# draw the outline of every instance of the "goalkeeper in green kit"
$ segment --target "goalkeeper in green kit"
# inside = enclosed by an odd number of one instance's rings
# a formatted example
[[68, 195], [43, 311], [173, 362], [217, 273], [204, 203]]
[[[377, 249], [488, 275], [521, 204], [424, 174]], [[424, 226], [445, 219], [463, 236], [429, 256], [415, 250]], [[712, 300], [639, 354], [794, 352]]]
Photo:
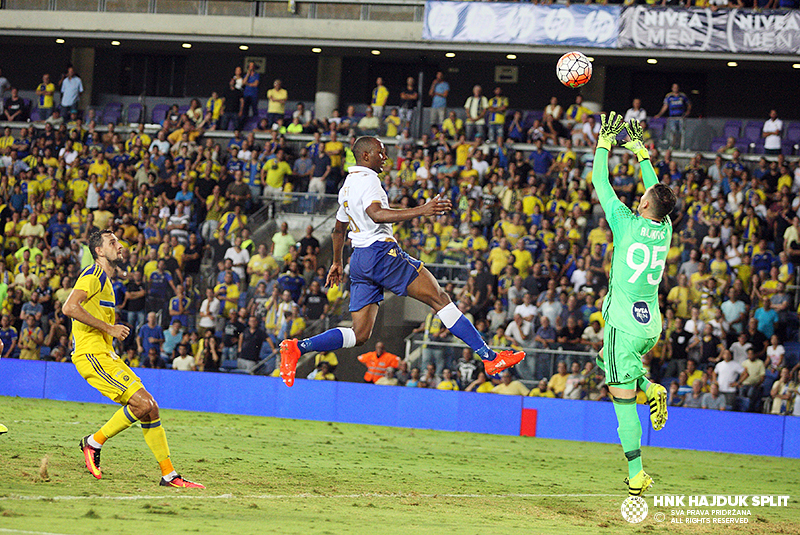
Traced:
[[[647, 380], [641, 357], [653, 348], [661, 335], [662, 321], [658, 301], [658, 287], [661, 281], [672, 236], [672, 224], [669, 216], [676, 203], [676, 196], [668, 186], [659, 183], [642, 140], [642, 129], [634, 119], [627, 125], [617, 113], [611, 112], [608, 117], [603, 114], [594, 161], [592, 182], [613, 234], [613, 257], [608, 291], [603, 304], [602, 314], [605, 320], [604, 345], [597, 359], [598, 366], [604, 370], [618, 421], [618, 433], [628, 464], [629, 475], [625, 480], [631, 496], [641, 496], [653, 483], [652, 478], [642, 469], [641, 448], [642, 429], [636, 410], [636, 393], [638, 388], [645, 392], [649, 401], [651, 422], [656, 431], [664, 427], [667, 417], [667, 394], [663, 386]], [[631, 139], [623, 145], [634, 153], [640, 162], [645, 190], [635, 214], [618, 199], [608, 179], [608, 154], [622, 128], [626, 128]]]

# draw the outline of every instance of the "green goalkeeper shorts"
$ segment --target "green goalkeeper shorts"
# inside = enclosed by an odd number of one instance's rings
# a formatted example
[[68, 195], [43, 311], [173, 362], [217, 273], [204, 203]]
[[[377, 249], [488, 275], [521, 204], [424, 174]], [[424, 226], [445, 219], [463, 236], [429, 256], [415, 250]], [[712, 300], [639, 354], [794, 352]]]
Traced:
[[659, 337], [649, 338], [637, 337], [616, 329], [607, 323], [604, 332], [604, 344], [602, 357], [598, 356], [597, 361], [598, 366], [606, 373], [606, 382], [610, 385], [617, 385], [635, 381], [646, 374], [642, 361], [642, 356], [651, 350], [657, 343]]

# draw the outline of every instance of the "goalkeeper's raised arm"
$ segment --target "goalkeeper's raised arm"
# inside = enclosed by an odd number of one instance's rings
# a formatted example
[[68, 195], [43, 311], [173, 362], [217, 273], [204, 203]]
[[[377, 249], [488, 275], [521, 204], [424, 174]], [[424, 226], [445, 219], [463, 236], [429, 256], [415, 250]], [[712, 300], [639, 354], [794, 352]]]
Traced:
[[649, 152], [642, 142], [643, 136], [643, 131], [641, 126], [635, 119], [631, 119], [629, 123], [625, 123], [625, 129], [627, 130], [630, 140], [622, 145], [635, 154], [641, 166], [643, 182], [646, 189], [659, 182], [658, 178], [652, 165], [649, 158]]
[[601, 115], [601, 124], [593, 166], [592, 183], [604, 212], [608, 215], [613, 213], [615, 205], [618, 204], [624, 207], [614, 191], [609, 181], [608, 164], [609, 151], [616, 141], [616, 136], [621, 132], [625, 125], [622, 116], [612, 111], [608, 116]]

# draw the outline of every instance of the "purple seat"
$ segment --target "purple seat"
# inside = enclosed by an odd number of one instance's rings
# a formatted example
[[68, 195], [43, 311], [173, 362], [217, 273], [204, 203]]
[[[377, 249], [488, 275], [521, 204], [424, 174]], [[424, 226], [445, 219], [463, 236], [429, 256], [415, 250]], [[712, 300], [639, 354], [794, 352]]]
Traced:
[[742, 122], [739, 120], [730, 120], [725, 123], [723, 131], [723, 135], [727, 138], [728, 137], [738, 138], [741, 132]]
[[735, 146], [740, 152], [744, 154], [748, 152], [749, 152], [750, 145], [751, 143], [755, 143], [755, 141], [752, 142], [747, 140], [738, 140], [735, 144]]
[[725, 146], [726, 142], [723, 138], [717, 138], [713, 139], [710, 145], [710, 151], [713, 152], [717, 152], [721, 147]]
[[242, 131], [251, 131], [255, 129], [258, 125], [258, 122], [261, 120], [257, 117], [250, 117], [245, 123], [243, 126]]
[[178, 113], [181, 114], [183, 114], [187, 112], [190, 106], [188, 105], [183, 105], [185, 106], [180, 106], [178, 109]]
[[41, 115], [42, 115], [39, 109], [35, 108], [31, 110], [30, 115], [30, 121], [34, 122], [46, 119], [46, 117], [42, 117]]
[[128, 106], [127, 115], [127, 123], [139, 123], [143, 116], [143, 108], [142, 104], [137, 103], [133, 103]]
[[267, 108], [259, 108], [258, 113], [259, 118], [265, 118], [268, 116], [268, 112]]
[[165, 104], [158, 104], [153, 108], [152, 113], [152, 122], [159, 124], [163, 123], [169, 110], [169, 105]]
[[788, 125], [786, 132], [785, 139], [792, 142], [796, 143], [800, 142], [800, 123], [793, 122]]
[[764, 121], [749, 121], [746, 125], [744, 129], [743, 138], [750, 142], [754, 142], [761, 137]]
[[788, 156], [793, 154], [795, 147], [795, 143], [791, 141], [787, 140], [783, 140], [782, 142], [782, 146], [781, 150], [782, 154]]
[[762, 138], [763, 139], [756, 140], [752, 148], [752, 153], [757, 154], [764, 154], [764, 139]]
[[661, 137], [665, 128], [666, 122], [666, 118], [648, 118], [648, 125], [652, 132], [654, 137], [657, 138]]
[[111, 110], [107, 111], [104, 111], [102, 115], [102, 122], [105, 124], [111, 123], [115, 124], [119, 122], [121, 115], [118, 110]]

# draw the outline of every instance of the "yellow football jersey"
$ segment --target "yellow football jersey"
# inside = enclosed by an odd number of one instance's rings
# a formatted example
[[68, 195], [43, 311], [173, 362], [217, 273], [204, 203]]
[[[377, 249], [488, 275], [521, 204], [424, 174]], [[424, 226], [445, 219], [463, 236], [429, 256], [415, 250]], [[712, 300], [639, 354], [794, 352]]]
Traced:
[[[115, 295], [111, 281], [99, 264], [93, 263], [83, 270], [74, 287], [87, 293], [87, 298], [83, 303], [84, 309], [91, 315], [100, 320], [113, 325], [115, 321]], [[74, 348], [74, 355], [109, 353], [113, 352], [111, 336], [78, 321], [72, 320], [72, 328]]]

